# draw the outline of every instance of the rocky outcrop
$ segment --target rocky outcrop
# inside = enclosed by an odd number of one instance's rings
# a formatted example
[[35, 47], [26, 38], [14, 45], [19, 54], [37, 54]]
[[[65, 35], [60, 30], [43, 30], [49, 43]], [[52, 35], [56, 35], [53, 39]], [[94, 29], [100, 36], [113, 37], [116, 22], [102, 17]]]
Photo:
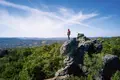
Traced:
[[[62, 68], [57, 71], [54, 78], [50, 79], [47, 80], [63, 80], [68, 77], [71, 76], [71, 75], [80, 77], [81, 76], [88, 76], [88, 74], [89, 74], [85, 68], [84, 64], [83, 60], [84, 62], [84, 56], [86, 52], [87, 52], [90, 57], [92, 55], [90, 54], [95, 54], [100, 52], [102, 49], [102, 45], [100, 41], [96, 40], [92, 40], [84, 36], [84, 34], [78, 34], [77, 38], [74, 38], [65, 42], [64, 43], [61, 47], [60, 50], [61, 55], [67, 56], [66, 57], [64, 61], [64, 66], [66, 66]], [[98, 76], [97, 74], [93, 76], [94, 80], [111, 80], [112, 75], [118, 70], [120, 71], [120, 60], [117, 56], [113, 55], [105, 55], [103, 58], [103, 63], [102, 67], [98, 73]]]
[[65, 42], [62, 46], [60, 50], [60, 52], [61, 54], [66, 56], [66, 60], [65, 58], [64, 63], [65, 67], [61, 69], [56, 72], [55, 77], [66, 76], [72, 75], [77, 76], [86, 76], [86, 70], [83, 70], [83, 65], [84, 55], [86, 52], [90, 55], [91, 54], [100, 52], [102, 49], [102, 44], [97, 40], [91, 40], [88, 38], [83, 35], [85, 34], [78, 34], [77, 38], [74, 38]]

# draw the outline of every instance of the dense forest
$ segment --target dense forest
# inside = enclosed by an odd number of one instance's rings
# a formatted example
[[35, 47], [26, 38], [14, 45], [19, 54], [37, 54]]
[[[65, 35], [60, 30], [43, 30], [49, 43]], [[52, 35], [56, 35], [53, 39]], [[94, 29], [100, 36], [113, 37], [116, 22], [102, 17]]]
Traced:
[[[8, 49], [5, 56], [0, 57], [0, 80], [40, 80], [54, 77], [56, 71], [64, 66], [63, 63], [64, 56], [60, 55], [60, 48], [62, 44], [58, 43], [53, 43], [55, 44], [41, 46], [39, 47], [24, 48], [20, 48]], [[92, 54], [92, 57], [87, 54], [85, 56], [84, 63], [87, 68], [89, 72], [89, 75], [86, 77], [78, 77], [72, 76], [66, 80], [80, 80], [78, 79], [85, 80], [93, 80], [93, 76], [97, 74], [100, 69], [102, 65], [102, 57], [106, 54], [113, 54], [119, 56], [120, 59], [120, 37], [113, 37], [111, 38], [97, 38], [102, 41], [103, 41], [103, 49], [101, 53], [99, 54]], [[112, 79], [115, 80], [119, 80], [120, 78], [120, 72], [116, 72], [113, 76]]]

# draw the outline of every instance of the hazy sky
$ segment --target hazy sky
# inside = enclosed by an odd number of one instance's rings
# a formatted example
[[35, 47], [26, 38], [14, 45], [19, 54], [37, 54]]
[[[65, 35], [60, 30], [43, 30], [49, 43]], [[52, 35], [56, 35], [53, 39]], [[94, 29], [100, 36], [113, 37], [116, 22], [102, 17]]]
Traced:
[[66, 34], [68, 27], [71, 31], [71, 36], [76, 36], [77, 33], [83, 33], [87, 36], [91, 37], [104, 36], [104, 37], [109, 36], [120, 36], [120, 0], [0, 0], [0, 37], [46, 37], [66, 37]]

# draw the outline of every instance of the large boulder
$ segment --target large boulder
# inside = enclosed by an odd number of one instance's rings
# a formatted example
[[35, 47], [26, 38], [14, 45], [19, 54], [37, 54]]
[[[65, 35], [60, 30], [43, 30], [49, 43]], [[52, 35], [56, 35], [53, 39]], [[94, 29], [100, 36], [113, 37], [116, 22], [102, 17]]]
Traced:
[[101, 75], [103, 79], [104, 80], [111, 80], [112, 75], [118, 70], [119, 72], [120, 70], [120, 60], [118, 56], [109, 54], [107, 56], [106, 54], [103, 58], [103, 68], [101, 74]]

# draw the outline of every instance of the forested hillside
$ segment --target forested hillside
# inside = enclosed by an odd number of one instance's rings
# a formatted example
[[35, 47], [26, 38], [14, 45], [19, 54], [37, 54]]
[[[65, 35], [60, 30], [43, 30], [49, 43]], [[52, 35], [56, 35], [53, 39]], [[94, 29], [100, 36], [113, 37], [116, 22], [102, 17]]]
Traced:
[[[55, 44], [40, 46], [40, 47], [22, 48], [9, 49], [7, 50], [7, 54], [2, 57], [0, 57], [0, 80], [41, 80], [54, 77], [56, 71], [61, 68], [63, 67], [63, 60], [65, 57], [61, 55], [60, 54], [60, 48], [62, 44], [57, 43], [53, 43]], [[99, 40], [103, 41], [103, 49], [101, 53], [99, 54], [94, 54], [91, 56], [85, 55], [84, 63], [87, 68], [88, 68], [89, 74], [87, 77], [80, 77], [80, 78], [73, 76], [72, 76], [67, 80], [80, 80], [78, 79], [87, 80], [92, 80], [93, 76], [97, 74], [97, 73], [100, 69], [102, 65], [102, 57], [106, 54], [113, 54], [119, 56], [120, 59], [120, 37], [114, 37], [112, 38], [99, 38]], [[120, 72], [118, 72], [111, 78], [114, 80], [118, 80], [120, 77]]]

